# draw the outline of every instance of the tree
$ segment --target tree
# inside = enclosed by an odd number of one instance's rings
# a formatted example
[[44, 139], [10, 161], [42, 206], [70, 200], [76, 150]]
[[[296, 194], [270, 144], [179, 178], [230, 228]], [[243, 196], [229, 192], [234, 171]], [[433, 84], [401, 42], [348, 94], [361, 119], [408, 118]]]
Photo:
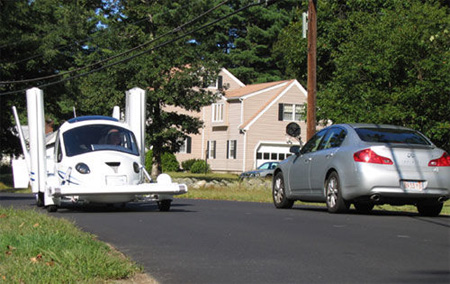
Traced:
[[[68, 69], [74, 65], [74, 54], [82, 52], [84, 43], [88, 35], [96, 29], [97, 19], [95, 11], [103, 8], [102, 0], [59, 1], [55, 0], [43, 0], [37, 1], [18, 0], [14, 1], [0, 1], [0, 81], [18, 81], [55, 75]], [[51, 82], [50, 78], [45, 80], [27, 81], [22, 83], [6, 84], [0, 84], [0, 93], [23, 90], [19, 93], [0, 96], [1, 113], [0, 118], [1, 123], [0, 132], [1, 154], [19, 152], [19, 146], [18, 139], [10, 133], [13, 126], [12, 120], [11, 106], [15, 104], [24, 119], [25, 99], [25, 89]], [[70, 111], [72, 104], [67, 102], [73, 94], [63, 83], [45, 89], [46, 111], [57, 123]], [[70, 109], [60, 108], [65, 105], [70, 105]], [[56, 77], [51, 80], [60, 80]]]
[[[219, 25], [215, 27], [214, 32], [207, 35], [209, 38], [202, 42], [210, 53], [215, 53], [221, 65], [229, 70], [246, 84], [253, 83], [259, 83], [280, 80], [286, 78], [281, 69], [277, 64], [277, 60], [272, 51], [274, 42], [276, 42], [279, 32], [288, 24], [294, 15], [293, 9], [300, 1], [288, 0], [286, 1], [278, 1], [270, 5], [259, 5], [248, 8], [224, 21]], [[220, 11], [221, 15], [235, 11], [249, 4], [249, 1], [237, 0], [229, 3]]]
[[[150, 123], [147, 127], [148, 147], [152, 147], [154, 163], [153, 177], [161, 173], [161, 155], [165, 152], [177, 152], [188, 135], [198, 133], [202, 123], [199, 119], [179, 113], [165, 111], [165, 106], [170, 105], [193, 111], [200, 111], [201, 107], [212, 103], [218, 97], [205, 88], [211, 80], [215, 79], [218, 71], [217, 63], [199, 49], [199, 45], [192, 41], [195, 36], [180, 38], [184, 32], [199, 26], [206, 21], [206, 17], [201, 19], [179, 31], [171, 33], [177, 27], [207, 10], [211, 5], [207, 1], [192, 3], [188, 1], [146, 1], [130, 0], [118, 2], [116, 13], [104, 21], [107, 28], [98, 32], [89, 43], [90, 56], [80, 56], [79, 61], [82, 65], [91, 64], [107, 56], [127, 53], [115, 59], [119, 64], [80, 79], [78, 85], [82, 95], [77, 101], [78, 107], [84, 114], [95, 110], [101, 113], [110, 112], [113, 105], [124, 101], [124, 91], [137, 86], [147, 90], [147, 116]], [[130, 53], [126, 52], [141, 45], [144, 46]], [[164, 46], [156, 48], [159, 44]]]
[[[363, 122], [386, 123], [408, 126], [421, 131], [432, 139], [439, 146], [450, 151], [449, 98], [449, 88], [446, 83], [450, 78], [448, 61], [450, 41], [449, 32], [450, 23], [448, 6], [441, 6], [439, 1], [366, 1], [340, 1], [319, 1], [318, 8], [318, 104], [318, 117], [324, 119], [331, 119], [334, 123], [347, 122]], [[278, 56], [283, 59], [288, 74], [292, 74], [301, 82], [306, 83], [306, 40], [301, 38], [301, 25], [298, 21], [290, 24], [280, 35], [276, 48]]]
[[380, 9], [379, 13], [355, 12], [348, 18], [352, 31], [345, 42], [340, 45], [334, 57], [336, 69], [331, 80], [321, 92], [320, 103], [320, 112], [335, 122], [364, 122], [385, 123], [408, 126], [421, 131], [441, 147], [450, 150], [450, 87], [450, 68], [448, 61], [450, 54], [450, 19], [448, 8], [444, 8], [434, 2], [413, 1], [409, 3], [399, 2], [388, 8]]

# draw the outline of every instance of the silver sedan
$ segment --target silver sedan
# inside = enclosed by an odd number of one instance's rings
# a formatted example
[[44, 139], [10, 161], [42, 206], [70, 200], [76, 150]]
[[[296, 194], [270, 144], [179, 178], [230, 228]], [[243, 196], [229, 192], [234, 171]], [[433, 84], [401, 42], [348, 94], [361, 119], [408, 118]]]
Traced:
[[291, 146], [292, 156], [280, 163], [274, 173], [272, 190], [274, 205], [278, 208], [291, 208], [296, 200], [315, 202], [325, 202], [330, 213], [346, 212], [353, 203], [358, 212], [367, 213], [371, 211], [375, 204], [387, 204], [398, 205], [411, 204], [416, 206], [420, 214], [426, 216], [436, 216], [440, 214], [444, 203], [450, 196], [450, 155], [437, 147], [427, 138], [419, 132], [408, 128], [388, 125], [364, 124], [338, 124], [320, 130], [301, 148], [297, 146]]

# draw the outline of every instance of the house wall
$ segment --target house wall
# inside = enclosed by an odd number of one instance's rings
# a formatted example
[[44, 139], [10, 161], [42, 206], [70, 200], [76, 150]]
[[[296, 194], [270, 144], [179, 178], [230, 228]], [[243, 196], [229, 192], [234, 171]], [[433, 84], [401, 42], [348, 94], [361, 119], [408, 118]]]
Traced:
[[[278, 103], [301, 104], [306, 103], [307, 99], [295, 85], [294, 85], [279, 99], [273, 102], [269, 109], [257, 120], [250, 126], [247, 132], [247, 150], [245, 164], [245, 170], [249, 170], [256, 167], [256, 155], [257, 147], [263, 143], [289, 147], [291, 144], [298, 144], [297, 140], [290, 137], [285, 133], [286, 126], [293, 121], [278, 121]], [[305, 142], [306, 134], [306, 125], [305, 121], [295, 121], [301, 126], [301, 138], [303, 142]]]
[[[240, 172], [256, 168], [256, 152], [259, 146], [266, 144], [266, 148], [277, 147], [286, 151], [293, 144], [298, 144], [297, 140], [285, 134], [286, 127], [291, 121], [279, 121], [279, 103], [296, 104], [306, 104], [307, 100], [304, 90], [299, 87], [297, 81], [289, 81], [290, 86], [282, 85], [253, 95], [243, 96], [244, 100], [220, 98], [225, 105], [223, 122], [212, 122], [212, 105], [203, 107], [201, 112], [190, 112], [177, 108], [172, 108], [172, 110], [192, 115], [198, 117], [204, 122], [204, 126], [197, 135], [190, 135], [192, 140], [191, 153], [177, 153], [176, 157], [180, 163], [189, 159], [206, 159], [207, 141], [216, 141], [216, 157], [206, 160], [213, 171]], [[222, 70], [223, 84], [229, 83], [229, 90], [243, 87], [241, 82], [232, 75]], [[227, 140], [237, 140], [237, 159], [227, 159]], [[306, 121], [297, 122], [301, 128], [301, 140], [305, 143], [306, 135]], [[246, 127], [246, 132], [239, 131], [242, 127]], [[218, 90], [211, 87], [212, 91]], [[262, 116], [256, 116], [262, 112]]]
[[[242, 169], [242, 155], [243, 147], [242, 134], [239, 134], [239, 126], [241, 121], [240, 116], [241, 107], [240, 101], [235, 101], [225, 102], [228, 119], [223, 123], [212, 123], [212, 108], [209, 106], [204, 108], [205, 120], [204, 137], [206, 151], [206, 141], [216, 141], [216, 158], [208, 158], [208, 163], [214, 171], [223, 171], [240, 172]], [[227, 140], [236, 140], [237, 144], [236, 146], [237, 154], [236, 159], [227, 158]]]

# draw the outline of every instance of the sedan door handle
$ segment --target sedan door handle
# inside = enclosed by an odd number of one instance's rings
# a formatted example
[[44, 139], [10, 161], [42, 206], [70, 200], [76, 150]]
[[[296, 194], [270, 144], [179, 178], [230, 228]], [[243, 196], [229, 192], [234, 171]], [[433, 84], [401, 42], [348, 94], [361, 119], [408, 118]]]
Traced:
[[326, 158], [330, 158], [334, 157], [334, 153], [329, 153], [331, 154], [326, 155]]
[[307, 163], [311, 161], [313, 159], [310, 157], [306, 159], [305, 158], [305, 163]]

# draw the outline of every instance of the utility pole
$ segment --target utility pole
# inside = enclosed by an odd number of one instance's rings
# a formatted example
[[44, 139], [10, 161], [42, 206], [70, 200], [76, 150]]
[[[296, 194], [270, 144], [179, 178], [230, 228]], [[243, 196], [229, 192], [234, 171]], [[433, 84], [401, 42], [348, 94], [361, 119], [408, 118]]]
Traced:
[[308, 76], [307, 79], [307, 91], [308, 95], [307, 100], [307, 141], [315, 134], [316, 130], [316, 60], [317, 38], [317, 0], [309, 0], [308, 9], [308, 42], [307, 46], [308, 50], [307, 67]]

